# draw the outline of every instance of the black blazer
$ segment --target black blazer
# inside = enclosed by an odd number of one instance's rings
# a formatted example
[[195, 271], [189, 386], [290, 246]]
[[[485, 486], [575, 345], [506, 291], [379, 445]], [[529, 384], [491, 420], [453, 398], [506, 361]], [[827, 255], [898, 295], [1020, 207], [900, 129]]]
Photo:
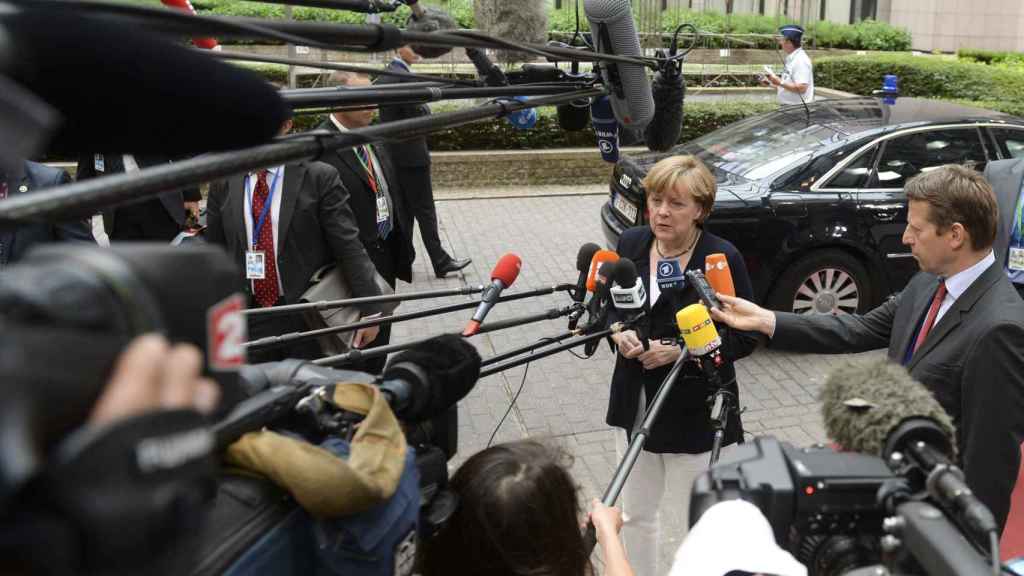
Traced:
[[[389, 266], [380, 264], [380, 260], [388, 256], [388, 252], [378, 239], [376, 219], [376, 195], [370, 187], [366, 172], [357, 158], [354, 149], [338, 150], [326, 153], [320, 160], [331, 165], [338, 171], [342, 184], [349, 193], [349, 202], [360, 232], [359, 236], [371, 259], [380, 271], [394, 269], [396, 277], [406, 282], [412, 283], [412, 265], [415, 255], [412, 234], [413, 226], [412, 213], [407, 208], [404, 194], [387, 154], [379, 146], [374, 146], [375, 157], [379, 160], [392, 200], [392, 221], [395, 227], [388, 239], [392, 261]], [[328, 118], [317, 128], [336, 132], [338, 127]]]
[[[174, 221], [180, 226], [184, 226], [187, 220], [187, 216], [184, 206], [184, 201], [200, 201], [202, 197], [198, 186], [191, 186], [180, 191], [168, 192], [157, 196], [158, 200]], [[123, 173], [125, 170], [122, 153], [103, 153], [105, 171], [98, 173], [95, 169], [95, 154], [90, 153], [80, 157], [77, 167], [76, 180], [84, 180], [105, 175]], [[140, 169], [168, 163], [176, 159], [168, 156], [156, 154], [135, 154], [134, 157]], [[104, 210], [104, 222], [107, 232], [111, 233], [113, 229], [114, 209]]]
[[[301, 162], [285, 165], [278, 229], [278, 245], [277, 264], [286, 303], [297, 303], [309, 286], [312, 275], [325, 265], [336, 262], [351, 287], [354, 297], [378, 296], [381, 292], [375, 280], [374, 267], [358, 238], [359, 233], [348, 200], [348, 193], [342, 185], [336, 170], [322, 162]], [[244, 272], [244, 254], [248, 245], [244, 217], [244, 174], [211, 184], [207, 208], [207, 226], [205, 237], [209, 242], [223, 245], [238, 264], [240, 273]], [[368, 304], [360, 307], [365, 315], [383, 311], [379, 304]], [[243, 279], [243, 283], [251, 289], [251, 283]]]
[[[912, 377], [925, 385], [952, 418], [957, 429], [959, 455], [968, 486], [991, 509], [1001, 527], [1005, 522], [1020, 463], [1020, 447], [1024, 439], [1024, 305], [997, 259], [955, 302], [934, 327], [907, 367]], [[919, 272], [902, 291], [865, 315], [801, 315], [778, 313], [771, 346], [796, 351], [819, 353], [840, 353], [859, 352], [887, 347], [890, 361], [901, 363], [933, 297], [938, 281], [935, 275]]]
[[[88, 220], [76, 220], [59, 223], [38, 223], [26, 224], [11, 228], [0, 228], [0, 265], [12, 264], [23, 258], [27, 250], [37, 243], [60, 241], [95, 242]], [[34, 190], [65, 184], [72, 180], [65, 170], [25, 160], [16, 173], [12, 173], [7, 177], [8, 197], [30, 193]]]
[[[431, 162], [426, 137], [421, 136], [402, 141], [394, 141], [387, 144], [392, 160], [399, 169], [407, 167], [424, 167], [429, 166]], [[429, 115], [431, 110], [424, 104], [406, 104], [393, 106], [381, 106], [380, 111], [380, 118], [382, 122], [387, 122]], [[379, 85], [413, 82], [418, 80], [411, 78], [388, 76], [380, 76], [375, 83]], [[393, 60], [387, 65], [386, 69], [399, 72], [408, 72], [407, 68], [400, 62]]]
[[[656, 453], [701, 453], [712, 449], [713, 432], [709, 424], [710, 408], [706, 402], [710, 387], [696, 364], [690, 361], [684, 367], [653, 426], [644, 449]], [[606, 420], [609, 425], [631, 430], [637, 415], [639, 396], [638, 384], [643, 386], [649, 402], [672, 367], [668, 365], [645, 371], [638, 359], [627, 359], [617, 353]], [[706, 255], [724, 252], [730, 265], [737, 296], [753, 299], [753, 291], [742, 256], [730, 242], [704, 231], [694, 248], [687, 269], [703, 270]], [[645, 309], [651, 322], [650, 339], [679, 336], [674, 313], [686, 306], [700, 300], [692, 286], [687, 285], [680, 289], [664, 290], [655, 304], [645, 303]], [[646, 290], [650, 295], [650, 250], [655, 237], [648, 226], [629, 228], [620, 237], [617, 249], [618, 254], [633, 261]], [[720, 373], [723, 382], [733, 381], [728, 388], [738, 398], [733, 362], [750, 354], [757, 347], [758, 337], [754, 333], [734, 331], [722, 326], [717, 327], [723, 342], [723, 357], [727, 360]], [[742, 427], [738, 413], [734, 414], [728, 425], [723, 445], [734, 443], [742, 438]], [[610, 315], [611, 322], [619, 320], [613, 309]]]

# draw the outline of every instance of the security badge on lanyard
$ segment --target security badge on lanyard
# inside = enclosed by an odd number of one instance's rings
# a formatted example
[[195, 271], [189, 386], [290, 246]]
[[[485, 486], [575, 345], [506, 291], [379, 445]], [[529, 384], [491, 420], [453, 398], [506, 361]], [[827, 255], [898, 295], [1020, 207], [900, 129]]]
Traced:
[[1024, 271], [1024, 202], [1018, 201], [1017, 205], [1016, 224], [1016, 228], [1011, 236], [1011, 240], [1008, 254], [1007, 265], [1011, 271]]
[[[252, 238], [252, 249], [245, 252], [245, 268], [247, 280], [264, 280], [266, 276], [266, 255], [264, 251], [256, 250], [262, 229], [271, 208], [277, 179], [279, 172], [276, 172], [270, 184], [269, 191], [257, 221], [253, 221]], [[249, 209], [251, 214], [252, 202], [252, 192], [249, 191]], [[246, 175], [245, 190], [249, 190], [248, 183], [249, 176]]]
[[390, 217], [390, 208], [385, 194], [379, 185], [375, 168], [373, 158], [370, 154], [369, 146], [364, 145], [361, 149], [366, 156], [365, 161], [362, 154], [356, 153], [356, 157], [359, 162], [366, 172], [369, 184], [375, 195], [376, 203], [376, 224], [388, 221]]

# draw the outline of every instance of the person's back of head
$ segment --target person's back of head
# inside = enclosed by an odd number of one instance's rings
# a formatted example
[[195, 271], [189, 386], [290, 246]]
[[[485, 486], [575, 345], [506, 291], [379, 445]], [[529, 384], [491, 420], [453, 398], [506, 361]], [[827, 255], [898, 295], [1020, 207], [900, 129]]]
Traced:
[[565, 453], [534, 441], [523, 441], [494, 446], [471, 456], [452, 477], [451, 488], [459, 497], [458, 507], [444, 527], [421, 547], [421, 573], [425, 576], [480, 574], [498, 576], [582, 576], [589, 572], [589, 561], [579, 528], [580, 514], [575, 485], [568, 471]]

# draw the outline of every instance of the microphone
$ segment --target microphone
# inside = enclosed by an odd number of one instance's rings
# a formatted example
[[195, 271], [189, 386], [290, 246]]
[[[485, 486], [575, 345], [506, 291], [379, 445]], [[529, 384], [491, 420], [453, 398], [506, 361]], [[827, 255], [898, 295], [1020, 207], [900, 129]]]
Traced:
[[[600, 64], [604, 83], [608, 88], [613, 112], [618, 122], [627, 128], [641, 130], [652, 120], [654, 103], [649, 82], [643, 66], [636, 64], [623, 64], [607, 61]], [[631, 0], [584, 0], [584, 11], [590, 24], [596, 52], [603, 54], [637, 57], [643, 56], [632, 12]]]
[[595, 293], [598, 287], [598, 282], [606, 283], [609, 276], [606, 271], [601, 270], [607, 263], [613, 263], [619, 260], [619, 255], [615, 252], [611, 250], [598, 250], [594, 255], [591, 261], [585, 285], [588, 292]]
[[589, 110], [591, 104], [589, 99], [580, 99], [566, 104], [558, 105], [556, 108], [559, 127], [563, 130], [568, 131], [581, 131], [586, 129], [590, 116]]
[[572, 294], [572, 300], [576, 302], [584, 302], [588, 290], [587, 286], [590, 273], [591, 264], [597, 252], [601, 250], [598, 244], [592, 243], [586, 243], [580, 247], [577, 255], [576, 264], [576, 268], [578, 272], [578, 279]]
[[722, 309], [721, 303], [707, 279], [701, 271], [697, 270], [690, 270], [685, 273], [686, 277], [697, 292], [701, 301], [707, 309], [716, 308]]
[[433, 419], [444, 414], [471, 391], [478, 380], [481, 364], [481, 358], [476, 348], [458, 335], [446, 334], [431, 339], [394, 357], [383, 372], [380, 387], [390, 397], [389, 401], [397, 417], [405, 422], [421, 422]]
[[[178, 9], [190, 14], [195, 15], [196, 11], [189, 0], [161, 0], [162, 4], [169, 7]], [[200, 48], [210, 50], [217, 48], [218, 44], [216, 39], [209, 37], [202, 38], [192, 38], [193, 45]]]
[[735, 289], [727, 257], [722, 253], [714, 253], [706, 256], [705, 261], [706, 278], [714, 292], [735, 297]]
[[508, 85], [508, 80], [503, 71], [491, 61], [484, 50], [479, 48], [467, 47], [464, 52], [470, 59], [477, 71], [478, 76], [484, 80], [486, 86], [504, 86]]
[[482, 322], [499, 297], [502, 291], [512, 285], [516, 279], [521, 269], [521, 260], [516, 254], [508, 253], [500, 258], [491, 273], [492, 283], [484, 291], [479, 305], [471, 320], [461, 334], [466, 337], [476, 334]]
[[[722, 341], [711, 319], [707, 308], [702, 304], [696, 303], [687, 306], [676, 313], [676, 324], [691, 355], [696, 359], [707, 358], [711, 360], [715, 369], [723, 363], [720, 353]], [[709, 377], [719, 381], [717, 371], [713, 372], [705, 370]], [[703, 368], [705, 363], [701, 362]]]
[[[633, 323], [645, 314], [644, 307], [647, 297], [643, 284], [640, 280], [635, 264], [627, 258], [622, 258], [614, 264], [614, 285], [609, 290], [613, 306], [618, 310], [626, 312], [626, 322]], [[638, 323], [635, 328], [644, 350], [650, 350], [650, 345], [645, 325]]]
[[656, 276], [656, 281], [661, 292], [672, 289], [680, 289], [684, 287], [686, 277], [682, 268], [677, 259], [665, 259], [657, 261]]
[[609, 96], [603, 95], [593, 99], [590, 109], [591, 120], [596, 137], [599, 150], [604, 161], [615, 164], [619, 159], [619, 143], [618, 139], [619, 125], [612, 110]]
[[[94, 151], [138, 153], [187, 154], [202, 151], [242, 148], [264, 143], [276, 137], [290, 112], [274, 88], [256, 73], [217, 61], [198, 51], [170, 42], [139, 27], [124, 26], [113, 22], [57, 8], [21, 5], [18, 11], [0, 16], [0, 29], [7, 38], [7, 53], [20, 55], [0, 65], [0, 71], [56, 109], [64, 119], [54, 135], [55, 149], [75, 154]], [[117, 121], [121, 118], [149, 118], [155, 109], [160, 111], [159, 122]], [[88, 90], [69, 90], [69, 86], [87, 86]]]
[[664, 61], [655, 75], [652, 85], [654, 108], [653, 120], [646, 126], [644, 133], [645, 143], [650, 150], [657, 151], [667, 151], [678, 142], [681, 134], [683, 122], [683, 103], [685, 95], [685, 84], [681, 71], [681, 61]]
[[879, 456], [892, 466], [903, 467], [908, 460], [924, 474], [926, 491], [943, 506], [953, 511], [980, 536], [987, 538], [988, 533], [998, 532], [999, 527], [991, 511], [974, 494], [964, 480], [963, 472], [950, 462], [956, 457], [954, 425], [950, 417], [927, 389], [912, 378], [904, 368], [883, 360], [860, 366], [850, 365], [836, 369], [829, 375], [821, 392], [822, 412], [828, 436], [845, 449]]
[[[433, 6], [422, 7], [416, 0], [407, 2], [412, 11], [406, 23], [406, 29], [409, 31], [429, 33], [445, 30], [450, 30], [458, 27], [455, 21], [450, 14]], [[442, 46], [423, 44], [412, 44], [411, 48], [417, 54], [426, 59], [438, 58], [452, 51], [450, 46]]]

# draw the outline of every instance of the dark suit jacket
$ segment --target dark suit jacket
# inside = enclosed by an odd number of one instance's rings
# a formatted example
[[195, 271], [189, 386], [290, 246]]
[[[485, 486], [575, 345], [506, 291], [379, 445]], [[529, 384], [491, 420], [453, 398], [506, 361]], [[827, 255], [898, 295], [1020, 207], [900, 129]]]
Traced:
[[[349, 193], [349, 202], [360, 231], [359, 236], [371, 259], [385, 278], [392, 281], [383, 270], [394, 269], [396, 277], [406, 282], [412, 282], [412, 265], [415, 255], [412, 236], [413, 225], [412, 214], [405, 204], [405, 197], [387, 154], [375, 145], [374, 150], [387, 183], [392, 202], [392, 220], [395, 227], [388, 239], [389, 250], [378, 240], [376, 218], [376, 195], [370, 187], [366, 172], [357, 158], [354, 149], [338, 150], [327, 153], [321, 160], [337, 169], [343, 185]], [[336, 132], [338, 127], [328, 118], [317, 128]], [[383, 265], [380, 260], [389, 256], [392, 260], [389, 266]]]
[[[399, 169], [407, 167], [427, 167], [431, 164], [426, 138], [422, 136], [398, 142], [391, 142], [387, 144], [392, 160]], [[431, 110], [424, 104], [405, 104], [407, 105], [385, 106], [380, 107], [380, 118], [383, 123], [429, 115]], [[409, 78], [388, 76], [380, 76], [375, 83], [381, 85], [412, 82], [417, 80]], [[394, 60], [386, 68], [393, 71], [404, 72], [409, 72], [401, 63]]]
[[[59, 223], [39, 223], [27, 224], [9, 229], [0, 229], [0, 265], [12, 264], [21, 259], [29, 248], [38, 243], [61, 241], [74, 241], [95, 243], [90, 224], [86, 219]], [[70, 177], [65, 170], [33, 162], [25, 161], [18, 173], [9, 175], [7, 179], [9, 197], [30, 193], [34, 190], [70, 183]]]
[[1009, 245], [1010, 235], [1010, 230], [1013, 224], [1016, 206], [1024, 179], [1024, 158], [1020, 158], [991, 162], [986, 165], [984, 175], [991, 185], [996, 195], [1000, 217], [996, 239], [993, 248], [995, 256], [1000, 262], [1005, 263]]
[[[957, 444], [967, 483], [978, 497], [989, 507], [1002, 528], [1009, 510], [1011, 494], [1018, 474], [1021, 443], [1024, 439], [1024, 305], [997, 261], [978, 278], [935, 325], [925, 341], [907, 366], [911, 376], [926, 386], [952, 417], [957, 428]], [[937, 276], [922, 272], [914, 277], [902, 292], [864, 315], [801, 315], [778, 313], [775, 333], [771, 341], [773, 347], [803, 352], [826, 353], [860, 352], [887, 347], [890, 360], [898, 363], [902, 361], [937, 288]]]
[[[375, 280], [374, 267], [358, 238], [359, 233], [348, 200], [348, 193], [342, 185], [336, 170], [322, 162], [302, 162], [285, 166], [279, 220], [277, 265], [286, 303], [297, 303], [308, 287], [313, 274], [326, 265], [336, 261], [350, 286], [354, 297], [376, 296], [382, 294]], [[208, 201], [206, 239], [210, 242], [223, 245], [244, 271], [244, 254], [247, 248], [244, 214], [244, 175], [211, 184]], [[360, 307], [365, 314], [380, 312], [380, 305], [369, 304]]]
[[[710, 411], [706, 401], [710, 388], [706, 379], [695, 363], [689, 362], [684, 367], [653, 426], [644, 450], [657, 453], [701, 453], [711, 449], [713, 434], [709, 423]], [[606, 420], [609, 425], [632, 430], [637, 412], [640, 385], [644, 386], [647, 402], [651, 401], [660, 385], [671, 369], [671, 364], [647, 371], [638, 360], [624, 358], [617, 353]], [[683, 289], [665, 290], [653, 305], [648, 300], [643, 308], [650, 319], [650, 338], [676, 337], [679, 333], [675, 321], [675, 312], [700, 300], [696, 290], [687, 284]], [[731, 243], [705, 231], [694, 248], [686, 270], [703, 270], [706, 255], [724, 252], [731, 268], [737, 295], [749, 299], [753, 298], [753, 291], [742, 256]], [[620, 256], [633, 261], [646, 291], [650, 295], [650, 251], [654, 237], [648, 226], [629, 228], [621, 236], [616, 250]], [[738, 398], [733, 362], [748, 355], [756, 348], [758, 340], [756, 333], [734, 331], [720, 326], [725, 363], [719, 372], [723, 383], [733, 382], [728, 388]], [[743, 436], [739, 415], [734, 413], [728, 424], [723, 445], [735, 443]], [[610, 315], [610, 322], [620, 319], [613, 309]]]
[[[187, 216], [184, 206], [184, 201], [199, 201], [202, 197], [198, 186], [187, 188], [181, 191], [167, 192], [156, 197], [172, 219], [181, 226], [185, 225]], [[123, 153], [103, 153], [105, 171], [98, 173], [95, 169], [95, 154], [89, 154], [81, 156], [78, 163], [76, 175], [76, 180], [83, 180], [107, 174], [124, 173]], [[167, 156], [151, 154], [133, 155], [140, 169], [168, 163], [175, 159]], [[113, 230], [114, 209], [104, 211], [104, 225], [109, 235]]]

